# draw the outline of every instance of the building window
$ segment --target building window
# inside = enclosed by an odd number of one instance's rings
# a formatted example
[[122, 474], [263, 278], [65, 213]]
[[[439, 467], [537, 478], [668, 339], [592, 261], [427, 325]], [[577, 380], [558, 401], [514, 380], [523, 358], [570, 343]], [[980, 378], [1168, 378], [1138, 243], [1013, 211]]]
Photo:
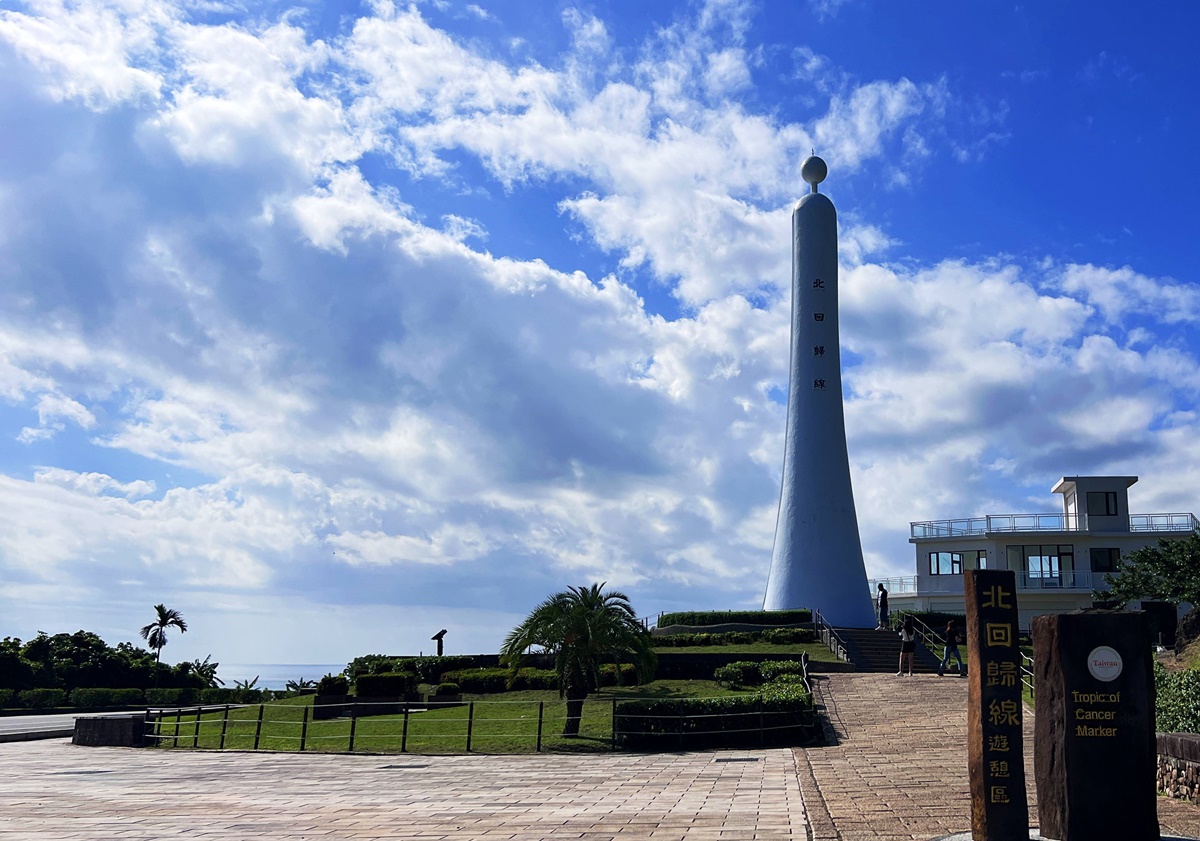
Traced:
[[988, 568], [987, 563], [987, 554], [986, 550], [975, 550], [971, 552], [964, 553], [968, 559], [973, 557], [975, 562], [973, 567], [967, 567], [979, 570], [984, 570]]
[[1010, 569], [1020, 569], [1028, 580], [1038, 579], [1044, 586], [1060, 582], [1063, 571], [1074, 571], [1074, 554], [1072, 545], [1027, 545], [1025, 546], [1007, 546], [1007, 552]]
[[1090, 551], [1091, 569], [1095, 572], [1112, 572], [1116, 570], [1119, 564], [1120, 556], [1120, 550], [1116, 548], [1092, 548]]
[[963, 554], [958, 552], [930, 552], [929, 557], [929, 571], [931, 575], [961, 575], [963, 568]]
[[1087, 492], [1086, 497], [1087, 516], [1115, 516], [1117, 512], [1117, 494], [1113, 492]]

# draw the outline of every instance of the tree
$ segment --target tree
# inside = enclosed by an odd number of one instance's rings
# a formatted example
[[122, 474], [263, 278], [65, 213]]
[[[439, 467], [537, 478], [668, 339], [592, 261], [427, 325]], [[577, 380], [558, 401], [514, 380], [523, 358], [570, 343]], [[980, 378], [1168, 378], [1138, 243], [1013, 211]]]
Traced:
[[167, 608], [162, 604], [155, 605], [156, 617], [154, 621], [140, 629], [139, 633], [156, 652], [156, 675], [155, 686], [158, 682], [158, 668], [161, 662], [161, 650], [167, 643], [166, 633], [169, 628], [174, 627], [179, 629], [181, 633], [186, 633], [187, 625], [181, 614], [176, 610]]
[[224, 681], [217, 676], [218, 662], [211, 662], [211, 655], [206, 655], [204, 660], [195, 659], [189, 665], [192, 673], [198, 677], [203, 683], [204, 688], [215, 688], [219, 686], [224, 686]]
[[510, 686], [515, 681], [524, 653], [535, 645], [554, 655], [560, 695], [567, 699], [567, 716], [563, 736], [578, 736], [584, 698], [599, 687], [601, 664], [616, 663], [619, 681], [621, 663], [633, 663], [640, 680], [645, 681], [653, 675], [655, 660], [650, 634], [638, 621], [626, 595], [617, 591], [602, 592], [604, 583], [583, 587], [568, 587], [567, 591], [554, 594], [535, 608], [524, 621], [507, 635], [501, 649], [501, 662], [510, 669]]
[[1184, 602], [1200, 607], [1200, 532], [1194, 532], [1183, 540], [1159, 539], [1156, 546], [1146, 546], [1133, 551], [1124, 557], [1120, 569], [1104, 575], [1104, 580], [1112, 589], [1095, 591], [1092, 596], [1096, 602], [1123, 605], [1131, 601], [1140, 600], [1166, 601], [1177, 605]]

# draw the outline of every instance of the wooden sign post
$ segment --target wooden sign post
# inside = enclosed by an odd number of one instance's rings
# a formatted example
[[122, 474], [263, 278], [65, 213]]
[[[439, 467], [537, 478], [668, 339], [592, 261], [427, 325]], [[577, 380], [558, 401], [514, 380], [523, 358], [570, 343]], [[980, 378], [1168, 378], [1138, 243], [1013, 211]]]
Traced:
[[976, 841], [1026, 841], [1030, 838], [1023, 755], [1021, 658], [1018, 643], [1018, 615], [1014, 572], [1006, 570], [968, 570], [964, 572], [967, 622], [968, 674], [968, 755], [972, 816], [972, 838]]
[[1151, 841], [1160, 837], [1156, 799], [1157, 753], [1154, 725], [1155, 697], [1150, 635], [1146, 614], [1130, 611], [1089, 610], [1034, 617], [1033, 630], [1036, 681], [1035, 720], [1035, 773], [1038, 795], [1039, 830], [1043, 836], [1068, 841], [1089, 841], [1100, 838], [1123, 838]]

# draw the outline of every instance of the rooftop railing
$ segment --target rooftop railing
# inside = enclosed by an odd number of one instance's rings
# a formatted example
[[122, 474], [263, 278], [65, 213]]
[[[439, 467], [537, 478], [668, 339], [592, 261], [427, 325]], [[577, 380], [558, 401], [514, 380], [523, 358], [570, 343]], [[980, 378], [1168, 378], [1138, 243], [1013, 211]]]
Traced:
[[[1085, 591], [1109, 589], [1102, 572], [1066, 570], [1055, 573], [1043, 572], [1016, 572], [1017, 590], [1081, 590]], [[961, 595], [963, 591], [963, 578], [961, 574], [928, 576], [922, 583], [917, 576], [896, 577], [880, 579], [869, 579], [868, 584], [870, 592], [874, 598], [879, 583], [883, 583], [890, 595], [915, 594], [951, 594]]]
[[[1086, 515], [1047, 512], [1047, 514], [1015, 514], [940, 520], [910, 523], [911, 538], [932, 538], [980, 536], [995, 532], [1088, 532]], [[1189, 532], [1200, 529], [1200, 521], [1192, 513], [1158, 513], [1129, 515], [1129, 532]]]

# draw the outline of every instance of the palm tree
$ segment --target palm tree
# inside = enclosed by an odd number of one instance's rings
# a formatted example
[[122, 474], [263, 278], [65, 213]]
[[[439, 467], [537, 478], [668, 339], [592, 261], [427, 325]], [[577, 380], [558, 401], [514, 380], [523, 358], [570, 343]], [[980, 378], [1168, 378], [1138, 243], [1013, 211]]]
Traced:
[[260, 676], [256, 676], [250, 680], [235, 680], [234, 684], [234, 688], [240, 690], [252, 690], [256, 688]]
[[204, 660], [195, 659], [190, 665], [192, 672], [198, 676], [204, 683], [206, 688], [215, 688], [219, 686], [224, 686], [224, 681], [217, 676], [217, 670], [220, 664], [216, 662], [211, 662], [211, 655], [206, 655]]
[[184, 634], [187, 629], [187, 625], [182, 616], [177, 610], [167, 608], [162, 604], [155, 605], [156, 617], [154, 621], [140, 629], [139, 633], [156, 652], [155, 684], [157, 688], [159, 677], [159, 667], [161, 659], [161, 650], [167, 643], [166, 633], [169, 628], [176, 627]]
[[626, 594], [616, 591], [602, 592], [604, 583], [581, 587], [568, 587], [567, 591], [554, 594], [534, 609], [525, 620], [507, 635], [501, 649], [501, 660], [510, 670], [510, 685], [514, 682], [524, 653], [534, 645], [554, 654], [560, 693], [567, 701], [567, 715], [563, 736], [578, 736], [584, 698], [599, 687], [601, 664], [616, 663], [619, 682], [621, 663], [632, 663], [643, 682], [652, 676], [656, 664], [650, 634], [638, 621]]

